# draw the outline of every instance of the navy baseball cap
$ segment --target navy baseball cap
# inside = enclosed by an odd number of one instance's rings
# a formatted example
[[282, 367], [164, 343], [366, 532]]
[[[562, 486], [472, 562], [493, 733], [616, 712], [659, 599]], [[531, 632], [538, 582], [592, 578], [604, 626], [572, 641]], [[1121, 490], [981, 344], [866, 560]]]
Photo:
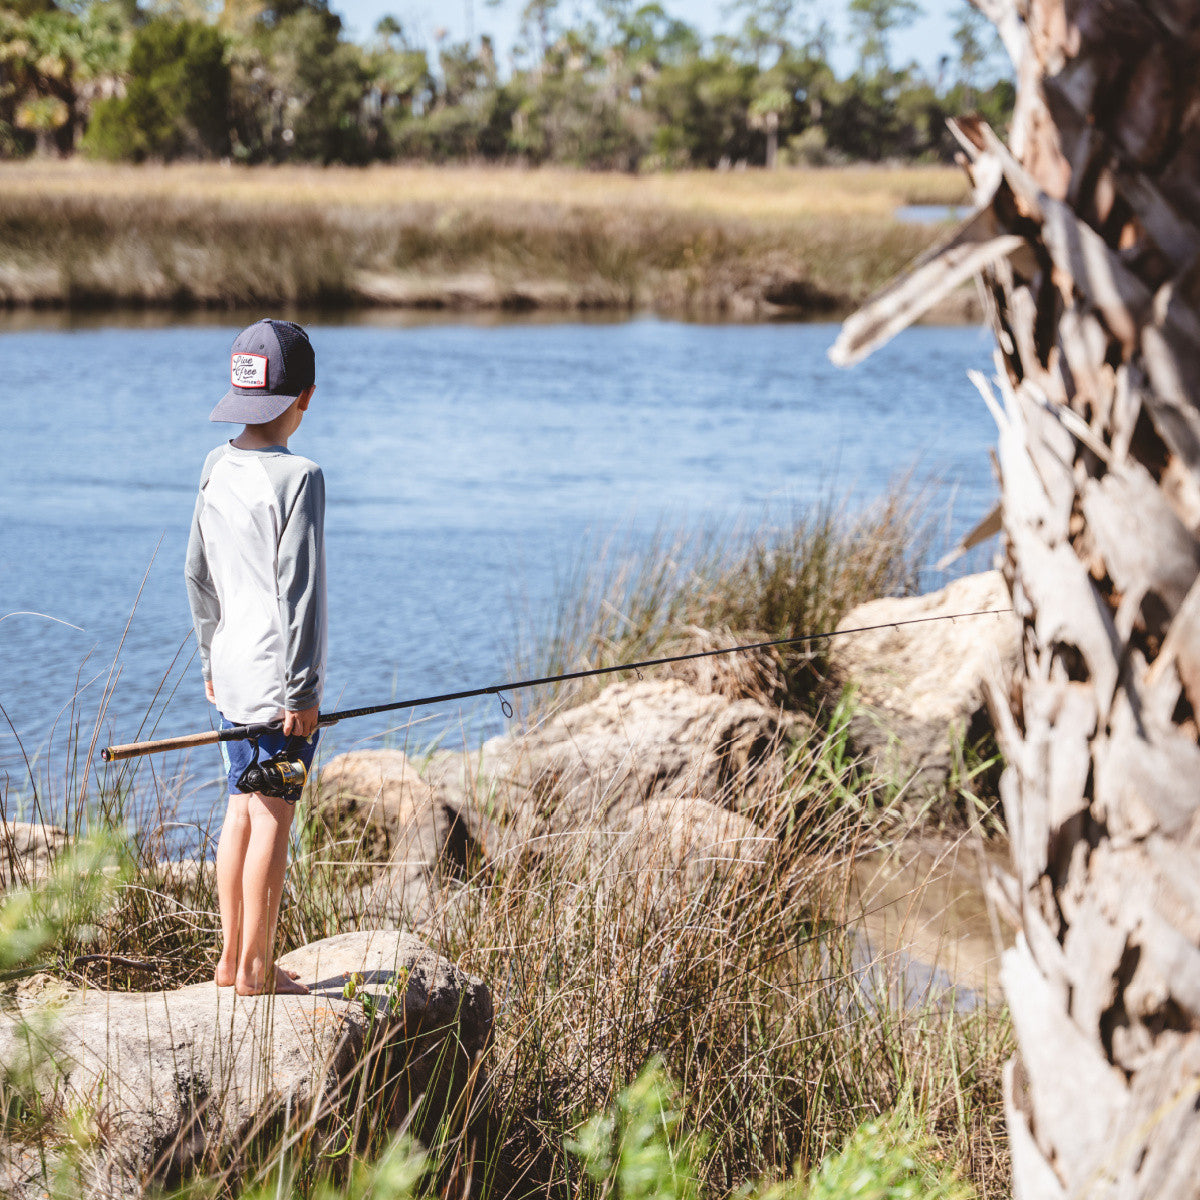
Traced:
[[307, 334], [300, 325], [288, 321], [264, 319], [240, 331], [232, 346], [230, 372], [231, 388], [209, 415], [211, 421], [262, 425], [280, 416], [315, 379], [315, 355]]

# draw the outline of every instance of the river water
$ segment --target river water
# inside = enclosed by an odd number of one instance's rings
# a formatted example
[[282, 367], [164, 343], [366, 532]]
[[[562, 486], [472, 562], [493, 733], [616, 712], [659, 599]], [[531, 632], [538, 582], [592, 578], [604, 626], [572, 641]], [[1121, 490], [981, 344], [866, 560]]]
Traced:
[[[817, 324], [701, 325], [654, 319], [584, 322], [383, 319], [311, 324], [318, 360], [317, 396], [291, 448], [320, 462], [326, 475], [331, 655], [326, 710], [493, 683], [507, 677], [520, 613], [538, 620], [586, 549], [620, 528], [636, 540], [661, 525], [725, 529], [785, 519], [794, 507], [840, 495], [864, 503], [906, 469], [942, 481], [948, 539], [979, 519], [995, 495], [987, 453], [996, 433], [965, 372], [990, 365], [990, 335], [975, 328], [915, 328], [851, 373], [833, 368], [825, 357], [838, 328]], [[129, 741], [155, 724], [160, 736], [210, 727], [192, 647], [181, 566], [199, 468], [207, 451], [233, 432], [205, 419], [224, 389], [225, 363], [239, 319], [143, 326], [0, 321], [0, 407], [5, 455], [0, 477], [0, 702], [20, 739], [0, 720], [0, 792], [13, 812], [32, 795], [24, 753], [51, 800], [77, 754], [69, 748], [72, 720], [81, 725], [85, 750], [115, 661], [115, 683], [98, 732], [100, 741]], [[419, 713], [423, 723], [407, 729], [385, 719], [342, 725], [326, 736], [332, 746], [477, 742], [503, 725], [496, 702]], [[216, 750], [195, 754], [179, 809], [202, 820], [221, 794]], [[139, 768], [138, 787], [165, 805], [171, 771], [156, 760]]]

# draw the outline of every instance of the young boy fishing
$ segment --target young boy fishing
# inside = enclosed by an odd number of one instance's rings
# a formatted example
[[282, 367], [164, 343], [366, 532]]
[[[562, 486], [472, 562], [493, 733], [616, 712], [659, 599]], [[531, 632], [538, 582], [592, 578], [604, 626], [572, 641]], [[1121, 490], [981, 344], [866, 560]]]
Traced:
[[289, 787], [282, 796], [243, 791], [239, 783], [247, 766], [284, 750], [309, 767], [315, 750], [325, 657], [324, 479], [318, 465], [289, 451], [288, 443], [309, 408], [315, 385], [315, 355], [305, 330], [292, 322], [264, 319], [241, 331], [231, 348], [230, 389], [209, 416], [211, 421], [243, 424], [243, 432], [209, 454], [204, 464], [189, 540], [185, 573], [207, 696], [219, 709], [223, 725], [278, 724], [279, 731], [252, 741], [221, 742], [229, 789], [228, 807], [218, 845], [216, 863], [223, 944], [215, 975], [218, 986], [234, 986], [239, 994], [307, 993], [305, 985], [275, 965], [274, 940], [286, 866], [289, 831], [300, 786]]

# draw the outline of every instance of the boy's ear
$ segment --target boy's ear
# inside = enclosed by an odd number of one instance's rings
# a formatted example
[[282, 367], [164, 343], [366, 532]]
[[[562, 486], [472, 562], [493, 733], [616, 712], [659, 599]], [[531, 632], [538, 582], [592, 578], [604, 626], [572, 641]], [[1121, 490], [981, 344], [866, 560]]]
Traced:
[[307, 411], [313, 394], [315, 390], [315, 383], [304, 390], [297, 398], [297, 403], [300, 411], [303, 412]]

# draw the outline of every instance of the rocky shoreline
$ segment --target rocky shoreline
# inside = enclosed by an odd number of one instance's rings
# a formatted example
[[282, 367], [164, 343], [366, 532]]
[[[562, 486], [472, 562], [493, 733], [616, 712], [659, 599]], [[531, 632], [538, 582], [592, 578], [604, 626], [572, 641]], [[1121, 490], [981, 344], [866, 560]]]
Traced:
[[[559, 710], [531, 728], [493, 739], [477, 751], [437, 753], [421, 765], [391, 750], [351, 751], [326, 764], [310, 800], [318, 843], [338, 873], [340, 911], [348, 932], [300, 947], [281, 959], [313, 988], [310, 996], [242, 999], [209, 983], [156, 992], [65, 991], [44, 976], [21, 984], [0, 1024], [0, 1061], [24, 1066], [48, 1096], [92, 1108], [100, 1136], [87, 1149], [80, 1168], [96, 1196], [135, 1196], [228, 1160], [264, 1129], [302, 1127], [333, 1139], [369, 1089], [374, 1118], [418, 1136], [451, 1117], [481, 1145], [488, 1140], [486, 1055], [496, 1018], [495, 981], [473, 977], [435, 951], [460, 905], [477, 902], [479, 888], [523, 856], [548, 857], [564, 879], [587, 877], [617, 900], [633, 882], [654, 912], [689, 898], [751, 889], [784, 840], [797, 837], [797, 814], [778, 807], [787, 749], [822, 735], [813, 725], [756, 699], [729, 697], [695, 679], [665, 678], [614, 683], [589, 702]], [[834, 677], [859, 695], [849, 734], [855, 753], [906, 780], [913, 794], [945, 788], [960, 739], [986, 722], [984, 681], [1012, 669], [1018, 649], [1018, 625], [1011, 613], [934, 622], [926, 618], [1009, 607], [998, 573], [966, 578], [931, 596], [873, 602], [847, 614], [842, 628], [887, 627], [836, 641]], [[64, 832], [9, 825], [0, 865], [8, 886], [43, 875], [67, 840]], [[41, 1169], [28, 1150], [12, 1144], [5, 1157], [4, 1191], [15, 1198], [42, 1194]], [[923, 966], [925, 985], [953, 986], [953, 979]], [[801, 894], [806, 886], [801, 856], [789, 882]], [[870, 958], [855, 968], [866, 981], [877, 968]], [[210, 867], [196, 863], [196, 887]]]

